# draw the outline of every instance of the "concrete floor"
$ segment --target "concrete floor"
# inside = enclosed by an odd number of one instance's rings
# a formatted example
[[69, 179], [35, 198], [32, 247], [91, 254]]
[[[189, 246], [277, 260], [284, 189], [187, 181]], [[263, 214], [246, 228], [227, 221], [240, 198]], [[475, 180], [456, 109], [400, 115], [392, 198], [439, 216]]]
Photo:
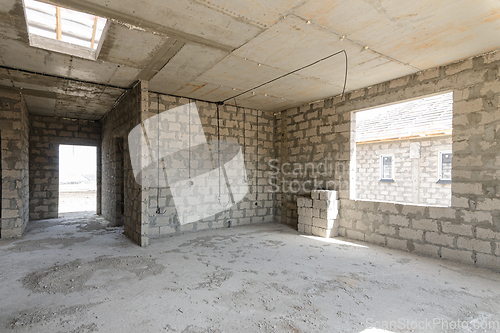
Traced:
[[104, 220], [89, 213], [73, 213], [59, 219], [31, 222], [23, 240], [0, 241], [0, 332], [356, 332], [496, 332], [500, 330], [500, 275], [494, 272], [345, 240], [328, 240], [302, 236], [287, 226], [275, 224], [260, 225], [193, 233], [153, 240], [149, 247], [141, 249], [124, 236], [121, 228], [108, 227]]
[[97, 195], [96, 191], [70, 191], [64, 192], [60, 191], [59, 194], [59, 206], [58, 204], [59, 213], [80, 212], [91, 211], [95, 213], [96, 209], [96, 201]]

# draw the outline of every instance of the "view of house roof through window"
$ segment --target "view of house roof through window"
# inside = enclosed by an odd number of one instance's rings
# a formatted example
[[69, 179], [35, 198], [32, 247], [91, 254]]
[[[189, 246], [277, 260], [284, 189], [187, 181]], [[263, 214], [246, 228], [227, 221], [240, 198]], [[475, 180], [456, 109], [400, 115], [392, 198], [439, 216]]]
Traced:
[[363, 142], [379, 140], [384, 140], [452, 134], [453, 102], [453, 92], [448, 93], [442, 94], [399, 103], [358, 112], [356, 114], [356, 142]]
[[97, 59], [107, 27], [107, 20], [101, 17], [41, 2], [33, 0], [23, 0], [25, 11], [28, 32], [31, 46], [37, 47], [93, 60]]

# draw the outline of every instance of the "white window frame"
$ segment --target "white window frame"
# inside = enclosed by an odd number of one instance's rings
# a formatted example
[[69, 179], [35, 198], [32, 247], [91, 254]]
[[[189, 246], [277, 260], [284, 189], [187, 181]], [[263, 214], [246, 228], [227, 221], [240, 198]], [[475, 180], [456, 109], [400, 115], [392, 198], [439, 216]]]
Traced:
[[451, 179], [443, 179], [443, 174], [442, 161], [443, 163], [442, 156], [445, 154], [451, 154], [452, 156], [453, 152], [450, 150], [446, 150], [444, 151], [439, 151], [438, 154], [438, 183], [448, 184], [451, 183]]
[[[394, 177], [395, 171], [394, 167], [395, 165], [395, 161], [394, 154], [381, 154], [380, 157], [380, 182], [394, 182]], [[391, 167], [391, 178], [384, 178], [384, 173], [383, 166], [384, 168], [383, 159], [390, 156], [392, 164]]]

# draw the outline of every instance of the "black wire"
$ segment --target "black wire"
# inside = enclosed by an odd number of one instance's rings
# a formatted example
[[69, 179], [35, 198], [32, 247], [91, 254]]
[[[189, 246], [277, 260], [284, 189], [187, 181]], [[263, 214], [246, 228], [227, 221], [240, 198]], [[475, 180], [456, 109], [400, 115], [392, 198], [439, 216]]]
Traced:
[[[218, 199], [219, 203], [222, 207], [226, 207], [230, 202], [231, 198], [228, 194], [228, 199], [229, 199], [225, 205], [221, 203], [221, 177], [221, 170], [222, 168], [220, 160], [221, 151], [220, 150], [220, 124], [219, 103], [217, 103], [217, 123], [218, 143], [218, 163], [219, 183], [219, 194]], [[227, 187], [228, 186], [227, 181], [227, 179], [225, 183]]]
[[220, 204], [221, 196], [221, 174], [220, 155], [220, 125], [219, 104], [217, 104], [217, 125], [218, 145], [217, 153], [218, 159], [218, 164], [219, 184], [219, 197], [218, 199]]
[[[243, 117], [244, 129], [243, 133], [244, 137], [243, 154], [244, 158], [246, 157], [246, 110], [247, 109], [243, 108], [243, 113], [244, 111]], [[236, 104], [236, 99], [235, 102]]]
[[342, 98], [346, 97], [345, 96], [345, 92], [347, 80], [348, 70], [348, 56], [344, 49], [343, 51], [345, 56], [345, 74], [343, 90], [342, 94]]
[[76, 82], [78, 83], [82, 83], [111, 88], [123, 90], [128, 90], [131, 88], [126, 87], [122, 87], [114, 85], [98, 83], [79, 79], [69, 78], [61, 76], [45, 73], [38, 72], [29, 70], [13, 68], [13, 67], [4, 66], [0, 65], [0, 69], [4, 69], [10, 71], [14, 71], [22, 73], [32, 74], [59, 79]]
[[273, 79], [240, 93], [224, 100], [220, 103], [224, 103], [229, 100], [233, 99], [258, 88], [278, 80], [282, 78], [314, 65], [325, 60], [326, 60], [343, 52], [345, 54], [346, 64], [346, 69], [345, 74], [344, 85], [342, 95], [342, 97], [344, 97], [347, 79], [347, 54], [345, 50], [342, 50], [325, 57], [318, 60], [312, 63], [292, 71]]
[[188, 129], [189, 133], [188, 150], [188, 171], [189, 183], [191, 186], [191, 100], [189, 100], [189, 122]]
[[255, 178], [256, 184], [255, 182], [256, 196], [256, 201], [258, 198], [258, 182], [259, 162], [259, 112], [257, 109], [256, 127], [257, 125], [256, 132], [257, 136], [256, 155], [256, 173]]
[[[243, 110], [243, 140], [244, 138], [243, 147], [243, 156], [245, 156], [246, 148], [245, 138], [246, 136], [246, 111], [244, 107]], [[239, 110], [239, 106], [238, 106], [235, 98], [234, 101], [237, 113], [238, 113]]]
[[156, 116], [157, 124], [157, 158], [158, 162], [157, 169], [157, 212], [158, 215], [160, 212], [160, 207], [159, 203], [160, 195], [160, 146], [159, 148], [160, 142], [160, 128], [159, 109], [160, 97], [158, 93], [157, 95], [157, 118]]
[[[247, 109], [243, 108], [243, 149], [243, 161], [245, 166], [246, 148], [246, 139], [245, 141], [246, 135], [246, 110]], [[237, 104], [236, 99], [234, 99], [234, 101], [236, 108], [237, 114], [239, 108]], [[243, 180], [245, 182], [247, 182], [247, 178], [246, 173]]]

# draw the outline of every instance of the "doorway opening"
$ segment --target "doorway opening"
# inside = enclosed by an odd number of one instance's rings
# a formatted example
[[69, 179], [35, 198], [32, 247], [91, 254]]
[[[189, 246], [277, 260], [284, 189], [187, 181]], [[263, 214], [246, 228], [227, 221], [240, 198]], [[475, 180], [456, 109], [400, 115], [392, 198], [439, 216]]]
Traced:
[[97, 147], [73, 145], [59, 145], [59, 213], [80, 212], [96, 212], [97, 202]]

